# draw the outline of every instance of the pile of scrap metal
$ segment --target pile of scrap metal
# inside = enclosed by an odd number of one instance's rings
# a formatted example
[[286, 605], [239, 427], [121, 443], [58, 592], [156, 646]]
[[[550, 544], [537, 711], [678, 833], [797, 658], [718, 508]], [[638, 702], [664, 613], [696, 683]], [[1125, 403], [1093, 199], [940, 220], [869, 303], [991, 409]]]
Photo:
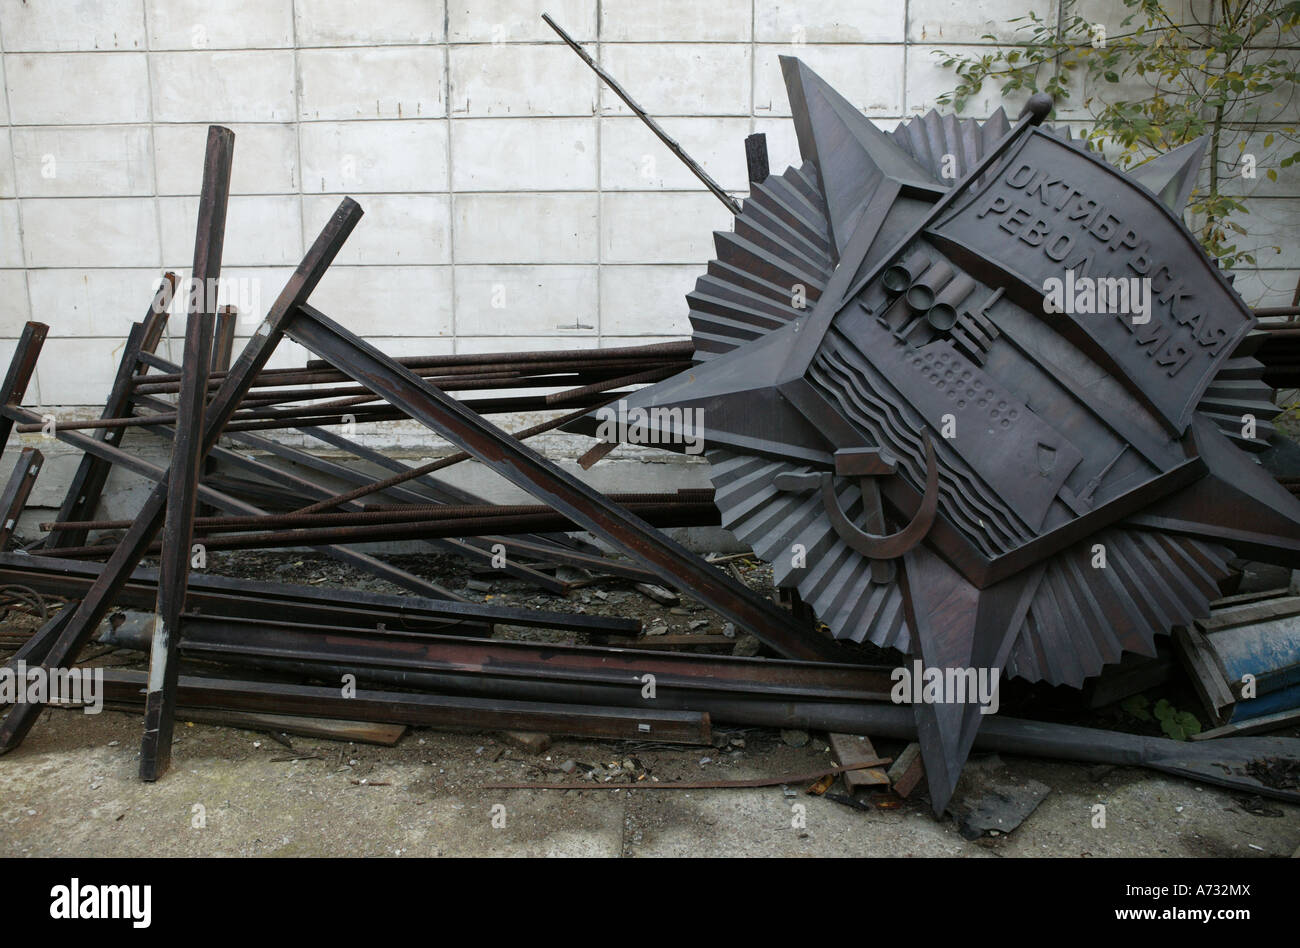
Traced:
[[[1292, 564], [1300, 551], [1300, 504], [1243, 451], [1265, 446], [1266, 424], [1245, 435], [1238, 414], [1267, 415], [1271, 394], [1241, 347], [1255, 320], [1178, 220], [1200, 151], [1183, 148], [1127, 176], [1040, 124], [1051, 105], [1035, 99], [1016, 122], [925, 116], [884, 134], [797, 60], [783, 60], [804, 165], [770, 176], [761, 142], [750, 140], [752, 191], [737, 215], [690, 301], [693, 342], [591, 352], [392, 359], [312, 306], [308, 299], [363, 213], [356, 201], [343, 199], [238, 357], [233, 359], [234, 314], [190, 293], [181, 365], [156, 356], [170, 277], [131, 334], [101, 419], [45, 428], [85, 454], [57, 517], [40, 543], [0, 555], [0, 582], [69, 600], [10, 657], [10, 667], [68, 668], [116, 606], [149, 610], [150, 672], [108, 671], [111, 699], [145, 706], [140, 776], [153, 781], [167, 769], [176, 712], [209, 710], [690, 743], [708, 742], [711, 723], [799, 728], [917, 741], [933, 809], [944, 811], [971, 748], [1142, 766], [1295, 801], [1300, 790], [1259, 778], [1260, 762], [1296, 761], [1300, 740], [1237, 736], [1193, 744], [984, 714], [979, 703], [903, 696], [881, 649], [895, 649], [952, 681], [968, 671], [1078, 687], [1129, 652], [1153, 654], [1157, 636], [1202, 618], [1233, 574], [1233, 554]], [[559, 563], [676, 588], [758, 639], [778, 657], [731, 657], [492, 639], [495, 623], [620, 634], [639, 629], [631, 620], [510, 608], [464, 599], [350, 545], [411, 538], [484, 564], [504, 550], [509, 574], [555, 592], [567, 586], [545, 567]], [[617, 399], [631, 408], [701, 409], [714, 492], [606, 496], [523, 442], [543, 430], [597, 432], [595, 409]], [[195, 538], [209, 550], [312, 547], [411, 591], [400, 596], [235, 579], [191, 571]], [[1148, 320], [1067, 312], [1043, 319], [1044, 282], [1067, 271], [1094, 278], [1151, 273]], [[208, 140], [190, 285], [207, 288], [219, 278], [234, 134], [214, 126]], [[721, 522], [769, 563], [792, 608], [783, 608], [669, 538], [660, 528]], [[348, 415], [358, 423], [413, 418], [461, 452], [412, 468], [330, 429]], [[0, 436], [42, 430], [44, 418], [22, 405], [46, 329], [31, 323], [20, 340], [3, 387]], [[494, 507], [431, 476], [471, 457], [535, 497], [536, 506]], [[154, 482], [133, 521], [94, 520], [112, 465]], [[253, 432], [293, 428], [383, 471], [383, 479]], [[26, 448], [3, 497], [7, 540], [41, 462]], [[17, 703], [0, 724], [0, 754], [16, 747], [39, 718], [40, 704]], [[160, 468], [120, 445], [132, 427], [170, 439], [170, 464]], [[553, 421], [509, 435], [485, 416], [536, 408], [563, 410]], [[342, 494], [245, 452], [249, 449], [356, 486]], [[301, 369], [266, 368], [284, 338], [319, 357]], [[666, 445], [684, 442], [682, 410], [648, 413]], [[456, 399], [449, 392], [535, 388], [552, 394]], [[217, 677], [180, 674], [180, 657], [221, 664]], [[614, 560], [570, 534], [582, 530], [624, 556]], [[915, 783], [922, 768], [909, 758], [896, 780]], [[119, 531], [113, 543], [87, 543], [94, 530]], [[355, 674], [355, 694], [332, 684]], [[612, 442], [583, 458], [596, 464]]]

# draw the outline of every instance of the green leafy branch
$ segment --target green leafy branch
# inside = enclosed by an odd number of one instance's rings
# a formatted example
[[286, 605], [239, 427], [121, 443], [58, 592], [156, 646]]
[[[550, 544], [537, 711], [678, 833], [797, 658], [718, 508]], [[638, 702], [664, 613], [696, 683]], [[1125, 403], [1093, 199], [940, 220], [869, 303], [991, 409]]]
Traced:
[[[1075, 0], [1064, 0], [1060, 20], [1050, 22], [1034, 11], [1013, 19], [1017, 33], [1013, 44], [966, 57], [937, 51], [940, 64], [953, 70], [958, 82], [938, 100], [961, 112], [986, 85], [995, 85], [1004, 97], [1046, 91], [1059, 103], [1080, 101], [1092, 118], [1085, 140], [1122, 167], [1130, 167], [1204, 135], [1211, 136], [1204, 173], [1188, 205], [1202, 247], [1225, 267], [1256, 264], [1261, 244], [1242, 246], [1247, 198], [1234, 183], [1254, 176], [1256, 165], [1267, 180], [1277, 182], [1280, 173], [1300, 162], [1300, 136], [1291, 121], [1300, 75], [1300, 0], [1211, 0], [1205, 21], [1188, 12], [1174, 17], [1163, 0], [1123, 0], [1129, 11], [1115, 34], [1077, 13]], [[1261, 134], [1266, 161], [1246, 150], [1250, 136]]]

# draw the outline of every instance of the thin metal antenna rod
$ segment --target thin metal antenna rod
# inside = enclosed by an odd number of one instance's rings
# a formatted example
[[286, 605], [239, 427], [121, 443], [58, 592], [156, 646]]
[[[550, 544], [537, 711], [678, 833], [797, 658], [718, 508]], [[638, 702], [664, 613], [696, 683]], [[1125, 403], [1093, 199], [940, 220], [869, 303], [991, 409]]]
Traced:
[[667, 134], [591, 56], [547, 14], [543, 13], [542, 18], [648, 127], [728, 209], [734, 216], [741, 213], [741, 205], [709, 176], [697, 162], [691, 158], [679, 144]]

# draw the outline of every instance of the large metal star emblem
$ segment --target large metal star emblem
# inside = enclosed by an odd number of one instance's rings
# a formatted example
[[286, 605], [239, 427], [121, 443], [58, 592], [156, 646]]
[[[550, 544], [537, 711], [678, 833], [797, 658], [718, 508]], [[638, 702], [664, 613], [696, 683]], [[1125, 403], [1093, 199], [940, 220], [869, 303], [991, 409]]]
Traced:
[[[628, 399], [666, 443], [700, 412], [722, 522], [773, 566], [776, 584], [794, 589], [836, 639], [896, 648], [940, 677], [939, 700], [913, 701], [933, 806], [940, 813], [950, 798], [988, 702], [974, 700], [980, 673], [1078, 686], [1127, 651], [1154, 654], [1155, 637], [1207, 613], [1234, 554], [1292, 565], [1300, 563], [1300, 505], [1246, 453], [1263, 446], [1274, 409], [1258, 363], [1244, 355], [1254, 316], [1180, 221], [1205, 145], [1192, 142], [1127, 174], [1041, 123], [1051, 104], [1035, 98], [1014, 124], [1001, 112], [983, 123], [932, 112], [885, 134], [797, 59], [782, 62], [804, 164], [755, 185], [732, 231], [716, 234], [717, 255], [688, 298], [699, 365]], [[573, 430], [595, 431], [590, 416]]]

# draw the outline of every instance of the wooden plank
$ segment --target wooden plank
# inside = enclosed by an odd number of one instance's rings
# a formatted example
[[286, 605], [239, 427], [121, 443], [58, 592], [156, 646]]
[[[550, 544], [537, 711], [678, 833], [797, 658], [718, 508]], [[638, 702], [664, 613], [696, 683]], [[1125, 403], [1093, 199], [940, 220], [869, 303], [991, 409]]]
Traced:
[[1234, 695], [1241, 700], [1245, 687], [1246, 676], [1251, 676], [1254, 693], [1251, 697], [1258, 697], [1300, 684], [1300, 616], [1288, 616], [1283, 618], [1218, 630], [1206, 634], [1204, 638]]
[[1224, 724], [1227, 718], [1227, 710], [1237, 701], [1211, 648], [1205, 638], [1198, 630], [1179, 627], [1174, 630], [1176, 652], [1208, 714], [1216, 724]]
[[908, 745], [889, 768], [888, 778], [895, 793], [904, 798], [908, 797], [924, 777], [924, 766], [922, 761], [920, 744], [913, 742]]
[[1197, 622], [1198, 627], [1207, 633], [1231, 628], [1300, 615], [1300, 596], [1287, 596], [1255, 603], [1215, 610], [1207, 620]]
[[396, 745], [408, 730], [406, 725], [320, 718], [257, 712], [199, 710], [180, 708], [176, 713], [181, 720], [243, 728], [249, 730], [280, 733], [344, 742], [352, 742], [392, 747]]
[[[828, 737], [833, 756], [837, 763], [842, 766], [852, 766], [879, 758], [869, 738], [865, 736], [831, 733]], [[885, 769], [877, 767], [865, 769], [847, 771], [841, 776], [847, 789], [851, 794], [862, 788], [876, 786], [889, 786], [890, 781]]]
[[655, 584], [639, 582], [633, 586], [636, 590], [661, 605], [672, 607], [680, 605], [680, 596], [675, 592]]
[[1273, 589], [1237, 594], [1220, 598], [1211, 602], [1210, 605], [1212, 610], [1217, 610], [1245, 604], [1280, 598], [1290, 595], [1290, 590], [1286, 587], [1278, 587]]

